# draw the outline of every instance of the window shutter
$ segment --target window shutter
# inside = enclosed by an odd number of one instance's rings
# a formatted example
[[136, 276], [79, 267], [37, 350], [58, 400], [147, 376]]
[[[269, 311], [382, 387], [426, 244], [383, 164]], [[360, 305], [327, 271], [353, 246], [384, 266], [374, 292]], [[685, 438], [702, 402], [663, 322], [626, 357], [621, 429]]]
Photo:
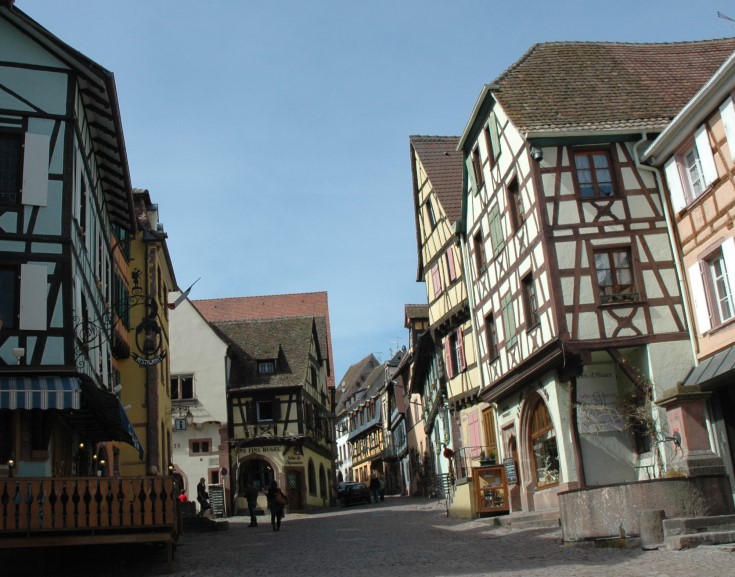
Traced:
[[246, 414], [247, 424], [252, 424], [256, 422], [257, 418], [255, 410], [255, 403], [251, 400], [245, 401]]
[[692, 298], [699, 331], [699, 334], [703, 334], [711, 328], [711, 322], [701, 270], [699, 261], [689, 268], [690, 285], [692, 290]]
[[500, 141], [499, 136], [499, 127], [496, 114], [493, 111], [490, 116], [489, 124], [492, 146], [493, 149], [492, 154], [493, 161], [492, 162], [493, 166], [500, 155], [501, 151]]
[[41, 206], [47, 206], [48, 188], [49, 154], [50, 137], [46, 135], [26, 133], [24, 145], [23, 175], [22, 190], [22, 203], [26, 205]]
[[702, 125], [695, 133], [695, 141], [705, 181], [705, 187], [708, 186], [717, 179], [717, 173], [713, 155], [708, 136], [706, 125]]
[[441, 294], [442, 287], [441, 282], [441, 278], [439, 266], [437, 263], [432, 269], [432, 282], [434, 290], [434, 296], [437, 297]]
[[454, 281], [457, 277], [453, 252], [453, 247], [449, 246], [446, 253], [447, 257], [447, 261], [449, 276], [450, 281]]
[[466, 170], [468, 177], [468, 181], [470, 192], [475, 193], [478, 191], [472, 160], [472, 156], [470, 153], [465, 160]]
[[682, 185], [678, 164], [675, 157], [672, 157], [665, 165], [664, 169], [674, 211], [676, 213], [682, 210], [687, 204]]
[[464, 371], [467, 367], [464, 349], [463, 334], [462, 328], [460, 326], [457, 330], [457, 339], [458, 347], [459, 365], [460, 371]]
[[19, 330], [35, 330], [44, 331], [48, 329], [47, 322], [48, 269], [46, 265], [24, 264], [21, 267], [20, 314]]
[[722, 252], [730, 288], [731, 294], [735, 293], [735, 238], [731, 237], [724, 241], [721, 247]]
[[496, 204], [491, 211], [489, 216], [490, 220], [490, 233], [493, 251], [493, 255], [497, 256], [504, 246], [504, 240], [499, 208]]
[[720, 107], [720, 113], [724, 128], [731, 156], [731, 160], [735, 161], [735, 107], [732, 98], [728, 98]]
[[451, 340], [448, 336], [444, 341], [444, 349], [445, 363], [447, 378], [450, 379], [454, 377], [453, 365], [452, 360]]
[[272, 411], [273, 417], [273, 421], [280, 421], [281, 417], [281, 410], [280, 412], [281, 407], [281, 403], [279, 398], [277, 398], [273, 400], [273, 405]]
[[477, 457], [482, 450], [482, 443], [479, 424], [479, 418], [476, 410], [468, 415], [468, 434], [470, 446], [470, 455], [472, 458]]

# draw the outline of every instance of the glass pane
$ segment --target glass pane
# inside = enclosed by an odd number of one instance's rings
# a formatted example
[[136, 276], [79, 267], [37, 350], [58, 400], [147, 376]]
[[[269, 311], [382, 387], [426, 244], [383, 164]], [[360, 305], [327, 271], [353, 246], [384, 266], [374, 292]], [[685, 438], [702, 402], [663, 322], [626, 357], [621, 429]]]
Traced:
[[193, 392], [193, 377], [189, 376], [190, 377], [181, 377], [181, 399], [191, 399], [194, 397]]

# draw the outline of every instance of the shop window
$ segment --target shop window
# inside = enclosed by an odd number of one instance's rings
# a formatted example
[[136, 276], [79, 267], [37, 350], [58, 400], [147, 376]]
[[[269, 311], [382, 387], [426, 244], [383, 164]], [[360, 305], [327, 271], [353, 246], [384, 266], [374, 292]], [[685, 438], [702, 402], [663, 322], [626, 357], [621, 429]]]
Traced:
[[558, 484], [559, 480], [559, 462], [556, 435], [548, 410], [544, 402], [539, 401], [534, 410], [531, 417], [531, 441], [537, 485], [543, 487]]

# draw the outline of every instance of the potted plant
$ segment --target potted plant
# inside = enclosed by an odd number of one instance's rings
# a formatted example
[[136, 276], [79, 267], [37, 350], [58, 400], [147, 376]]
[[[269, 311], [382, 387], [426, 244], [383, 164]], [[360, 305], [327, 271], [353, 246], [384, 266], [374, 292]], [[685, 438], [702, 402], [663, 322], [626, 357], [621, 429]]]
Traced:
[[496, 464], [496, 456], [495, 452], [491, 451], [486, 455], [484, 451], [480, 452], [480, 462], [481, 466], [490, 466]]

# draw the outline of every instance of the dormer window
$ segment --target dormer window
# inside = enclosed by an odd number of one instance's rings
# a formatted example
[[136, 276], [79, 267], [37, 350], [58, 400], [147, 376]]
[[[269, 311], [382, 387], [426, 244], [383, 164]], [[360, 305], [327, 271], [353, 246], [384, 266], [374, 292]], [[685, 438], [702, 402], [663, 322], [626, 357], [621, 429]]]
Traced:
[[258, 361], [258, 375], [269, 375], [274, 374], [275, 370], [275, 362], [272, 360], [268, 360], [264, 361]]

